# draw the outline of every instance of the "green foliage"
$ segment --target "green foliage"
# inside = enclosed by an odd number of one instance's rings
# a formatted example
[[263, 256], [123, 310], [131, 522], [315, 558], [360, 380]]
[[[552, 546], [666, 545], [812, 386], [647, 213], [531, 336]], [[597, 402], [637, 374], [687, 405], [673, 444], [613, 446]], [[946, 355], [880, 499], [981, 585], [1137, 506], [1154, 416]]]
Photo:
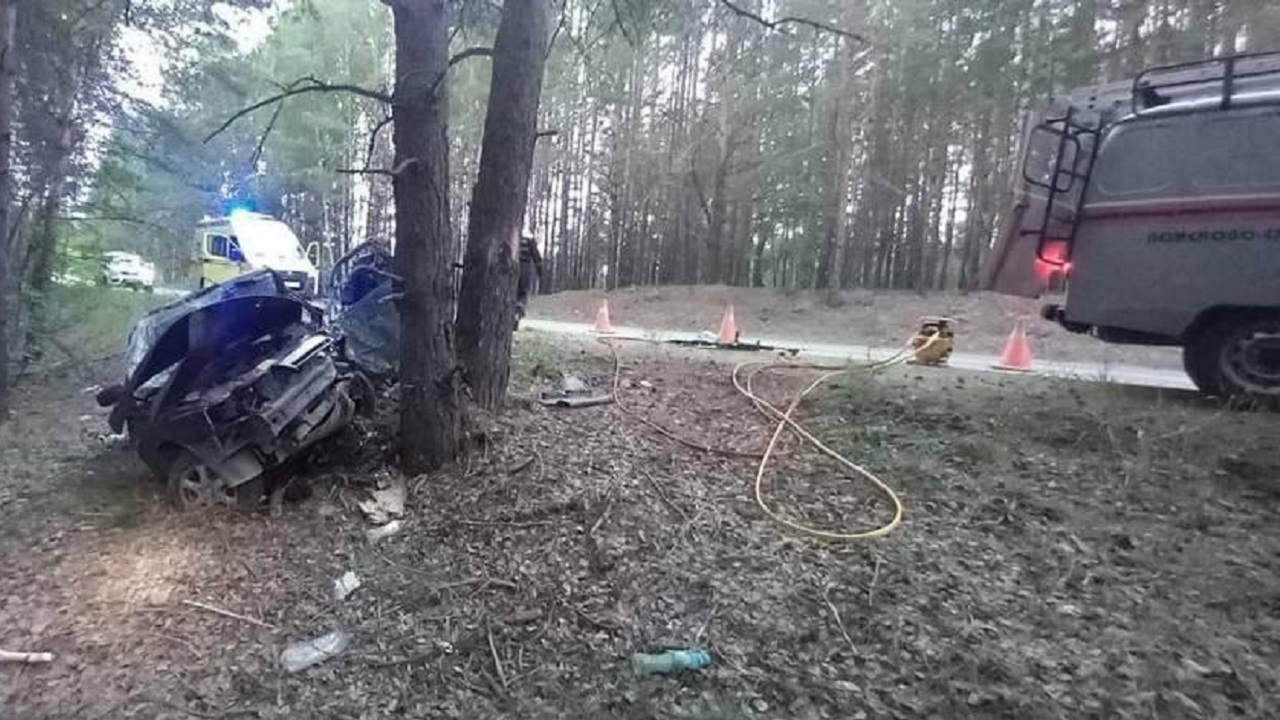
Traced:
[[[1234, 49], [1261, 49], [1280, 35], [1280, 13], [1262, 0], [1153, 3], [1148, 0], [905, 0], [736, 0], [734, 5], [763, 18], [799, 17], [855, 31], [871, 45], [792, 22], [771, 30], [717, 2], [698, 0], [565, 1], [554, 6], [555, 41], [548, 59], [540, 125], [556, 134], [539, 140], [528, 222], [541, 236], [550, 289], [666, 282], [714, 282], [800, 287], [827, 286], [968, 287], [1004, 213], [1023, 115], [1056, 93], [1081, 84], [1128, 77], [1148, 64], [1193, 59]], [[328, 244], [322, 260], [360, 240], [389, 236], [391, 182], [384, 176], [340, 174], [338, 169], [391, 166], [390, 131], [369, 152], [369, 135], [389, 109], [345, 93], [310, 93], [255, 111], [205, 145], [203, 138], [236, 111], [306, 76], [385, 90], [391, 83], [389, 14], [372, 0], [308, 0], [277, 14], [269, 39], [248, 51], [219, 33], [198, 36], [170, 74], [165, 108], [138, 109], [116, 121], [82, 214], [106, 219], [74, 223], [75, 242], [86, 249], [134, 249], [154, 259], [173, 277], [184, 276], [192, 223], [237, 198], [286, 219], [306, 241]], [[483, 57], [454, 66], [450, 77], [453, 228], [460, 235], [477, 169], [490, 66]], [[464, 1], [456, 14], [454, 50], [492, 44], [497, 6]]]
[[250, 206], [286, 219], [306, 242], [328, 243], [332, 254], [348, 248], [356, 231], [359, 179], [335, 172], [340, 168], [361, 168], [366, 160], [366, 131], [383, 118], [384, 109], [373, 102], [345, 93], [317, 93], [295, 96], [252, 113], [206, 143], [206, 137], [240, 109], [307, 78], [378, 88], [386, 85], [389, 32], [386, 8], [363, 0], [314, 0], [296, 5], [276, 18], [272, 34], [259, 46], [245, 53], [231, 36], [217, 35], [201, 39], [189, 54], [191, 61], [173, 68], [166, 84], [166, 105], [160, 108], [141, 108], [120, 119], [103, 156], [81, 222], [75, 223], [75, 244], [86, 251], [117, 249], [136, 251], [157, 262], [172, 282], [187, 275], [194, 226], [202, 217], [222, 215], [233, 205]]

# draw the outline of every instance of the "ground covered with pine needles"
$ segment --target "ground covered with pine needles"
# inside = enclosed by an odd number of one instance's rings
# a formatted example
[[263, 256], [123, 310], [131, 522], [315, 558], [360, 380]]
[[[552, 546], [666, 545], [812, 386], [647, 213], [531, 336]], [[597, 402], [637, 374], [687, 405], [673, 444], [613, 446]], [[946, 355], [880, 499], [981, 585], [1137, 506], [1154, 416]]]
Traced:
[[[808, 718], [1263, 718], [1280, 713], [1280, 457], [1276, 415], [1225, 409], [1191, 397], [1101, 385], [911, 369], [837, 380], [798, 408], [815, 434], [901, 491], [906, 523], [885, 540], [825, 543], [782, 529], [755, 506], [751, 480], [770, 425], [729, 384], [734, 356], [621, 347], [621, 405], [572, 410], [546, 408], [527, 399], [569, 374], [598, 389], [613, 386], [613, 363], [604, 347], [524, 334], [520, 339], [515, 403], [507, 413], [475, 420], [468, 455], [443, 473], [411, 480], [403, 532], [373, 543], [357, 504], [386, 473], [393, 423], [366, 422], [293, 470], [300, 493], [278, 513], [233, 511], [197, 516], [174, 514], [128, 449], [103, 445], [99, 413], [81, 390], [95, 370], [45, 378], [24, 388], [15, 420], [0, 433], [0, 648], [53, 651], [50, 666], [0, 666], [0, 717], [11, 718]], [[782, 512], [823, 527], [857, 529], [886, 521], [888, 500], [791, 439], [766, 478], [766, 497]], [[714, 659], [708, 669], [669, 677], [633, 677], [629, 654], [671, 646], [707, 648]], [[285, 674], [278, 659], [286, 645], [342, 628], [353, 640], [342, 654], [299, 674]], [[813, 376], [800, 371], [762, 375], [760, 391], [781, 402]], [[334, 600], [331, 583], [349, 569], [364, 582], [348, 599]], [[638, 416], [719, 452], [702, 452], [657, 433]], [[188, 600], [236, 613], [239, 619], [190, 606]]]

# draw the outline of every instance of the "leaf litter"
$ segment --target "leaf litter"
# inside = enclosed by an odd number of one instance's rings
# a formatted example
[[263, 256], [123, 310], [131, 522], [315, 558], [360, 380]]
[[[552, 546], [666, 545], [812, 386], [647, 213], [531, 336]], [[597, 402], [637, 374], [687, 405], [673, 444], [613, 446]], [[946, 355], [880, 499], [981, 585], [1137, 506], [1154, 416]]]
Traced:
[[[613, 405], [566, 411], [525, 404], [483, 420], [484, 443], [454, 467], [408, 481], [401, 531], [372, 543], [357, 503], [387, 459], [391, 426], [375, 423], [327, 450], [324, 462], [299, 469], [311, 493], [276, 519], [263, 514], [173, 515], [127, 454], [85, 441], [33, 447], [23, 454], [44, 472], [7, 474], [0, 549], [0, 647], [41, 647], [59, 658], [49, 666], [0, 669], [0, 707], [15, 718], [348, 717], [841, 718], [1270, 717], [1280, 696], [1280, 536], [1274, 415], [1224, 412], [1188, 398], [1097, 386], [907, 370], [872, 379], [843, 381], [801, 408], [809, 427], [903, 491], [908, 513], [905, 527], [882, 542], [824, 544], [789, 535], [761, 516], [750, 497], [751, 459], [696, 452], [651, 431]], [[702, 443], [758, 452], [768, 427], [731, 388], [720, 358], [627, 349], [622, 370], [628, 408]], [[882, 519], [888, 503], [791, 443], [770, 473], [767, 492], [780, 509], [813, 524], [854, 526]], [[633, 678], [629, 655], [670, 647], [706, 647], [715, 659], [709, 669], [670, 678]], [[294, 675], [281, 672], [278, 657], [289, 644], [323, 636], [335, 627], [350, 636], [341, 653]], [[82, 414], [83, 398], [54, 390], [27, 399], [34, 412]], [[590, 384], [607, 387], [612, 367], [590, 346], [574, 358]], [[767, 375], [759, 383], [764, 395], [781, 399], [800, 385], [798, 377]], [[363, 581], [360, 591], [336, 602], [331, 583], [349, 570]], [[201, 601], [270, 627], [191, 608], [183, 601]]]

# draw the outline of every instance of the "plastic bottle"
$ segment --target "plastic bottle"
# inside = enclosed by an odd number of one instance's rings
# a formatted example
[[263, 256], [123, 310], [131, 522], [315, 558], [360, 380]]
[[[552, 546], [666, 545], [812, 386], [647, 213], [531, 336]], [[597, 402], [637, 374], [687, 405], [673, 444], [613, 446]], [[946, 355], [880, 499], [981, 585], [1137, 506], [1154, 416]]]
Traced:
[[290, 645], [281, 655], [281, 663], [287, 672], [295, 673], [320, 663], [341, 653], [348, 645], [350, 641], [349, 635], [341, 630], [336, 630], [318, 638]]
[[708, 653], [700, 650], [672, 650], [657, 654], [639, 653], [634, 653], [631, 658], [631, 664], [634, 674], [641, 675], [666, 674], [682, 670], [692, 670], [701, 669], [709, 666], [711, 661]]

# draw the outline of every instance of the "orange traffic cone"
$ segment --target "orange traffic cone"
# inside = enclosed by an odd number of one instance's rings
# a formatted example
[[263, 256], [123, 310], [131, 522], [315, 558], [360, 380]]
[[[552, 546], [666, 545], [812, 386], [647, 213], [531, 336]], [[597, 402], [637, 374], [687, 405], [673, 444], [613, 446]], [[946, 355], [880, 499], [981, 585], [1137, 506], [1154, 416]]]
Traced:
[[1025, 372], [1031, 371], [1032, 359], [1032, 353], [1023, 320], [1017, 320], [1008, 338], [998, 363], [993, 366], [997, 369], [1010, 371]]
[[727, 307], [721, 323], [718, 336], [718, 344], [731, 345], [738, 343], [739, 335], [735, 320], [734, 309], [731, 305]]
[[613, 334], [615, 330], [611, 323], [610, 318], [607, 300], [603, 300], [597, 312], [593, 331], [602, 334]]

